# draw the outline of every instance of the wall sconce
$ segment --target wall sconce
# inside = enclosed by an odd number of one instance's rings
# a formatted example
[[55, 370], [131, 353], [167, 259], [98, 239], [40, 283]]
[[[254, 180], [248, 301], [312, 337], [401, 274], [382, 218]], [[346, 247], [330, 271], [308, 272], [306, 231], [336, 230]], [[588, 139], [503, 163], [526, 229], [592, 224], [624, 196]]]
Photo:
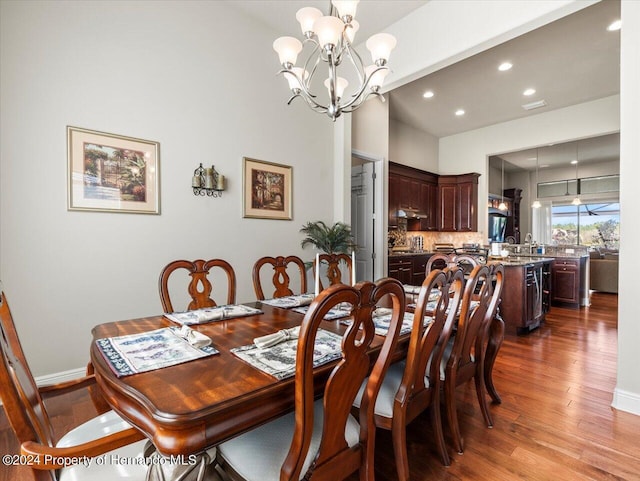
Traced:
[[194, 195], [205, 195], [215, 197], [221, 197], [222, 193], [225, 189], [225, 177], [216, 171], [213, 165], [209, 168], [204, 168], [201, 162], [199, 168], [195, 169], [192, 181], [192, 186]]

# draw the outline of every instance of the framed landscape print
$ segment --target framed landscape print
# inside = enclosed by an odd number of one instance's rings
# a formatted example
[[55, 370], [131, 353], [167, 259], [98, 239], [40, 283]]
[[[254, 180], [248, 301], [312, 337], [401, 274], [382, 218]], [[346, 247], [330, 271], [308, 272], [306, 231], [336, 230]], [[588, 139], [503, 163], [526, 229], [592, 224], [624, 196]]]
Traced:
[[68, 167], [68, 210], [156, 214], [160, 214], [159, 189], [159, 143], [152, 141], [67, 126]]
[[243, 216], [247, 218], [258, 218], [288, 220], [292, 220], [292, 167], [244, 157], [243, 162], [244, 209]]

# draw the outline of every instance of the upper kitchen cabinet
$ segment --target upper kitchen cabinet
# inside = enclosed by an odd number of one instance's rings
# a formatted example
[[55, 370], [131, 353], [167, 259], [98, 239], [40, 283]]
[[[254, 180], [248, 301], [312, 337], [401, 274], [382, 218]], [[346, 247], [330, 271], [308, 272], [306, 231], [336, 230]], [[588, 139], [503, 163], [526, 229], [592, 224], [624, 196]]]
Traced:
[[474, 173], [459, 175], [449, 175], [439, 176], [438, 181], [438, 200], [439, 206], [438, 227], [438, 231], [464, 232], [470, 232], [477, 231], [478, 178], [480, 174]]
[[390, 162], [389, 167], [389, 227], [396, 227], [398, 220], [398, 212], [402, 211], [401, 215], [407, 217], [407, 230], [437, 230], [437, 175], [407, 166]]

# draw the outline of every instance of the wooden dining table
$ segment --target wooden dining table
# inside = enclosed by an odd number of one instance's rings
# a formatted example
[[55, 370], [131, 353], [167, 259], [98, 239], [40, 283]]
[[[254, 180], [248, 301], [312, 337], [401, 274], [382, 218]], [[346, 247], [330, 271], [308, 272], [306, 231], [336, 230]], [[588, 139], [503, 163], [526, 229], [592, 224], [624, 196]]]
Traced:
[[[196, 454], [294, 409], [294, 376], [279, 380], [244, 362], [229, 350], [253, 343], [254, 338], [299, 325], [305, 316], [290, 309], [276, 308], [260, 302], [244, 304], [263, 310], [261, 314], [199, 324], [191, 327], [211, 338], [212, 344], [220, 353], [173, 366], [117, 378], [94, 341], [90, 353], [98, 384], [107, 402], [121, 416], [144, 433], [153, 443], [159, 452], [165, 455]], [[136, 319], [105, 323], [92, 328], [93, 340], [145, 332], [177, 324], [160, 315]], [[318, 367], [315, 372], [316, 390], [319, 396], [335, 361]], [[322, 322], [321, 328], [342, 334], [347, 327], [338, 320]], [[377, 336], [372, 345], [372, 353], [381, 348], [383, 337]], [[399, 359], [402, 355], [402, 346], [397, 354]], [[406, 349], [408, 334], [403, 343]]]
[[[95, 342], [91, 344], [90, 355], [99, 387], [108, 404], [126, 420], [145, 434], [153, 443], [158, 451], [165, 455], [185, 455], [198, 454], [220, 443], [293, 410], [294, 406], [294, 376], [280, 380], [248, 364], [232, 353], [231, 349], [251, 344], [255, 338], [299, 325], [305, 316], [290, 309], [277, 308], [260, 302], [244, 304], [262, 310], [260, 314], [199, 324], [191, 327], [209, 337], [218, 354], [171, 366], [119, 378], [109, 366]], [[162, 315], [105, 323], [92, 328], [93, 340], [146, 332], [177, 325]], [[492, 323], [487, 352], [485, 376], [489, 393], [496, 403], [500, 401], [492, 381], [492, 368], [504, 333], [499, 318]], [[318, 367], [314, 372], [316, 392], [319, 396], [336, 361]], [[399, 340], [392, 363], [405, 357], [410, 334], [404, 334]], [[348, 328], [339, 320], [323, 321], [321, 328], [341, 334]], [[384, 340], [383, 336], [375, 336], [370, 352], [373, 360]]]

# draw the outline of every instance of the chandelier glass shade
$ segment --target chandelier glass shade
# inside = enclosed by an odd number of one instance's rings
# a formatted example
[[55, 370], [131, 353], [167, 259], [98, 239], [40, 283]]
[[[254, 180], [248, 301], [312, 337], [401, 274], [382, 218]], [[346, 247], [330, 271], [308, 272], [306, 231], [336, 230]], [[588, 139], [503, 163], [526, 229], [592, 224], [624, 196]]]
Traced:
[[507, 211], [509, 209], [508, 208], [504, 200], [504, 159], [502, 159], [501, 180], [501, 201], [498, 207], [499, 210], [503, 211]]
[[[371, 54], [372, 64], [366, 66], [352, 45], [359, 26], [355, 18], [358, 1], [332, 0], [330, 14], [326, 16], [318, 9], [311, 7], [302, 8], [296, 14], [303, 36], [302, 42], [296, 38], [287, 36], [276, 39], [273, 44], [273, 48], [278, 54], [282, 69], [278, 72], [283, 74], [293, 94], [288, 101], [288, 105], [297, 97], [303, 98], [309, 107], [320, 113], [325, 113], [334, 121], [343, 113], [353, 112], [371, 95], [377, 95], [384, 101], [380, 91], [388, 71], [387, 63], [391, 52], [397, 43], [395, 37], [386, 33], [379, 33], [371, 36], [365, 44]], [[316, 78], [322, 76], [321, 71], [326, 72], [324, 81], [320, 80], [327, 90], [328, 96], [327, 101], [322, 101], [314, 90], [318, 85]], [[299, 54], [306, 48], [310, 51], [302, 67], [295, 66]], [[349, 82], [346, 77], [356, 80], [348, 93]], [[347, 72], [339, 77], [339, 68]]]

